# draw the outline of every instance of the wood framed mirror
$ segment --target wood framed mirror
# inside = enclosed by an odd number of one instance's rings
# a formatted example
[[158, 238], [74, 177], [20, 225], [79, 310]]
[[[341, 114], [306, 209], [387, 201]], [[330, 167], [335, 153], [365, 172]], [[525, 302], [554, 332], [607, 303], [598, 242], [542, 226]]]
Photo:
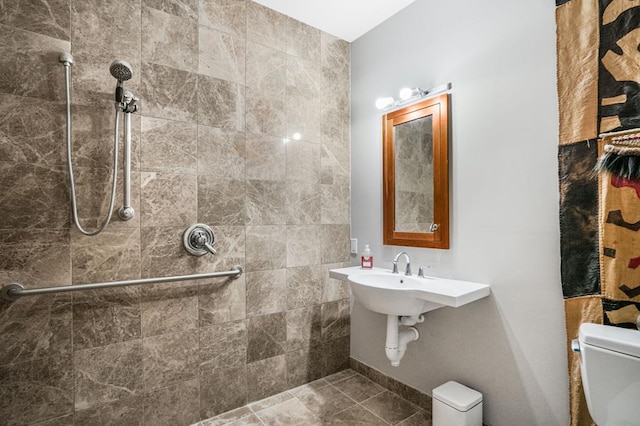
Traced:
[[449, 210], [448, 123], [449, 94], [443, 94], [388, 113], [383, 116], [383, 206], [384, 212], [383, 239], [384, 245], [393, 245], [449, 249]]

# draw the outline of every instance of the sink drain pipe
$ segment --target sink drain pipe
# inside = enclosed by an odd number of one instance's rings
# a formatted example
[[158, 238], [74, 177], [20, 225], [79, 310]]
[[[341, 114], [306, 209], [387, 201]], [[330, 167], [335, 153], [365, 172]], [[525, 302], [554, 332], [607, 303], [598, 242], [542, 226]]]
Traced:
[[398, 367], [401, 359], [402, 359], [406, 351], [407, 345], [410, 342], [418, 340], [420, 335], [418, 330], [414, 327], [411, 326], [402, 331], [399, 331], [400, 319], [397, 315], [387, 315], [387, 331], [385, 348], [386, 356], [390, 361], [392, 366]]

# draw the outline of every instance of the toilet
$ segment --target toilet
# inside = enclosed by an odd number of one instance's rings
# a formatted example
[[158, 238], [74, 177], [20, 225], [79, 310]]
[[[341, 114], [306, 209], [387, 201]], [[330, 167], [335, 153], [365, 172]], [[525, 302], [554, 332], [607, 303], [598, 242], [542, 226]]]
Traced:
[[592, 418], [598, 426], [636, 425], [640, 424], [640, 331], [604, 325], [588, 323], [584, 323], [580, 325], [578, 345], [574, 339], [573, 350], [580, 353], [581, 365], [581, 375], [588, 408]]
[[454, 381], [450, 381], [432, 390], [433, 392], [433, 412], [432, 422], [433, 426], [482, 426], [482, 393]]

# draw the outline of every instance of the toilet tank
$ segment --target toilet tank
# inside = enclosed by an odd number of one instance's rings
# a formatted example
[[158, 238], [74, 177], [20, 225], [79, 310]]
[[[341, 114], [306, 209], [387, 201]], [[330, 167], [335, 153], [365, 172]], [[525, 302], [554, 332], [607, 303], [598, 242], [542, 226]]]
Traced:
[[640, 331], [598, 324], [585, 323], [580, 326], [579, 333], [582, 381], [589, 410], [591, 416], [598, 426], [625, 426], [640, 425]]

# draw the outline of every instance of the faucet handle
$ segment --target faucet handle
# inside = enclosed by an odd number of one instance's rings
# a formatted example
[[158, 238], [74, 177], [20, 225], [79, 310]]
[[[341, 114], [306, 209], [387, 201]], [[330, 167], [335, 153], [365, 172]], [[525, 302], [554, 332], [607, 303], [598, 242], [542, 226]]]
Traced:
[[424, 278], [425, 276], [425, 269], [430, 269], [433, 267], [429, 265], [430, 266], [420, 266], [419, 269], [418, 273], [418, 277], [420, 277]]
[[398, 274], [398, 269], [397, 262], [394, 262], [393, 265], [392, 273], [394, 274]]
[[405, 273], [406, 276], [411, 276], [412, 274], [412, 272], [410, 262], [407, 262]]

